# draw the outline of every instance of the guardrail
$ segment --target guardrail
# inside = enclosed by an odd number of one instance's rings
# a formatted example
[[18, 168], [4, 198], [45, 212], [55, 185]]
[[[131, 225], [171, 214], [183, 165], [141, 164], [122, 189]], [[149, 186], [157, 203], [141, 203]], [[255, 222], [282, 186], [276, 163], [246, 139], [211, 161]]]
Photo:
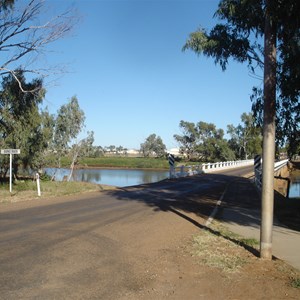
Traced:
[[192, 176], [197, 174], [208, 173], [220, 170], [235, 168], [248, 165], [253, 165], [255, 160], [251, 159], [249, 160], [229, 161], [225, 162], [207, 163], [197, 165], [183, 166], [185, 165], [170, 168], [170, 178], [176, 178], [181, 177]]

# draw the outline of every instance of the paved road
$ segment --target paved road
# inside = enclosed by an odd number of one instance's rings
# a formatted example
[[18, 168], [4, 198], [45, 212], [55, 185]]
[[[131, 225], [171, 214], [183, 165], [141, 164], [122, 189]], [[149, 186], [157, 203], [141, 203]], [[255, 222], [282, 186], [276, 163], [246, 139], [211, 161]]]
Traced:
[[125, 188], [73, 197], [59, 199], [37, 200], [0, 206], [0, 299], [127, 299], [131, 295], [145, 291], [153, 278], [154, 274], [149, 271], [156, 260], [161, 261], [165, 252], [170, 251], [196, 230], [202, 227], [229, 182], [236, 179], [235, 175], [243, 175], [252, 169], [248, 167], [223, 174], [211, 174], [168, 180], [158, 183]]

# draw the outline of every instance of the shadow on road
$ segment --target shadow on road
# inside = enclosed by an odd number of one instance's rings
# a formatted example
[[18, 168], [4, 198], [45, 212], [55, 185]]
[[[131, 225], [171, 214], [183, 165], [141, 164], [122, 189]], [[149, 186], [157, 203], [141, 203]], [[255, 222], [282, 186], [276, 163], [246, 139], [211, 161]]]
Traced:
[[[111, 195], [120, 200], [135, 201], [142, 202], [151, 207], [156, 211], [171, 212], [184, 219], [201, 229], [206, 230], [218, 236], [221, 236], [243, 247], [258, 257], [258, 251], [237, 239], [228, 236], [219, 231], [206, 226], [205, 223], [216, 206], [218, 201], [223, 195], [222, 204], [222, 208], [227, 207], [235, 208], [239, 218], [234, 217], [234, 222], [238, 221], [241, 225], [252, 226], [259, 226], [260, 221], [253, 217], [243, 215], [243, 207], [256, 209], [260, 207], [260, 203], [257, 191], [249, 179], [235, 176], [228, 176], [220, 174], [206, 174], [183, 178], [168, 180], [153, 184], [148, 184], [132, 187], [123, 188], [107, 192]], [[222, 210], [221, 208], [215, 218], [222, 219]], [[226, 189], [226, 193], [223, 194]]]

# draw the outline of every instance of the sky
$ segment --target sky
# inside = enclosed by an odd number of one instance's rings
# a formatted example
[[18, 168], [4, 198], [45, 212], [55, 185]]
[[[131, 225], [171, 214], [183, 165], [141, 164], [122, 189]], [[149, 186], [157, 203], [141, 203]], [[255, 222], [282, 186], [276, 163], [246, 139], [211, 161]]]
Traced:
[[81, 19], [69, 36], [53, 44], [47, 56], [48, 63], [68, 63], [68, 72], [58, 77], [55, 84], [49, 82], [44, 103], [53, 114], [73, 96], [77, 96], [81, 108], [85, 114], [85, 131], [80, 135], [85, 136], [88, 131], [94, 131], [95, 146], [121, 146], [131, 149], [138, 149], [148, 136], [153, 133], [161, 137], [168, 149], [179, 147], [173, 136], [182, 133], [179, 126], [181, 120], [196, 123], [200, 121], [212, 123], [225, 130], [228, 124], [239, 125], [242, 113], [251, 111], [250, 95], [253, 87], [262, 83], [250, 76], [246, 65], [230, 61], [227, 69], [224, 73], [219, 66], [214, 64], [213, 59], [197, 55], [191, 51], [181, 51], [190, 33], [201, 27], [211, 29], [219, 20], [212, 18], [219, 2], [214, 0], [200, 0], [196, 1], [182, 0], [144, 0], [136, 1], [126, 0], [96, 1], [80, 0], [76, 1], [66, 0], [62, 1], [52, 0], [46, 1], [49, 6], [49, 15], [62, 10], [71, 5], [76, 8]]

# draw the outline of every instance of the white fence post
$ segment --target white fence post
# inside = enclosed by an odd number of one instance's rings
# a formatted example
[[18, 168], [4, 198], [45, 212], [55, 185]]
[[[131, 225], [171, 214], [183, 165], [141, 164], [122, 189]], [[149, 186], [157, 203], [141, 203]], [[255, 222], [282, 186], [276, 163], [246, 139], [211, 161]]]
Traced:
[[38, 196], [41, 196], [40, 186], [40, 182], [39, 173], [36, 173], [36, 177], [37, 185]]

